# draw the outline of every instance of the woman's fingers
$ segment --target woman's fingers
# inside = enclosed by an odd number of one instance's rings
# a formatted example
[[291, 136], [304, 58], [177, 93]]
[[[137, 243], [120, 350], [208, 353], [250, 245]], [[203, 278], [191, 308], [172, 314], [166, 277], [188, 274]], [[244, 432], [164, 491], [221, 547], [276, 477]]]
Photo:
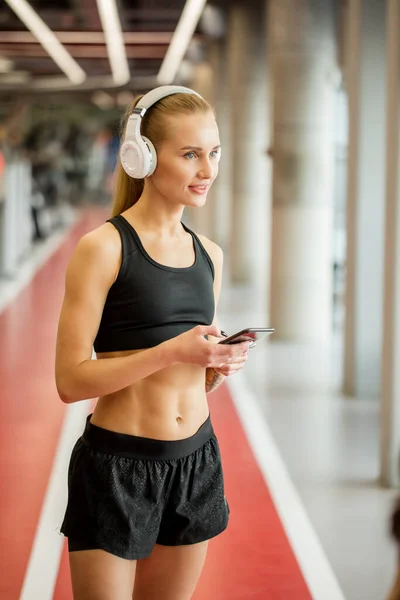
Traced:
[[218, 373], [227, 376], [232, 375], [242, 369], [248, 358], [247, 354], [231, 358], [228, 362], [214, 370]]
[[229, 365], [226, 365], [226, 366], [218, 368], [215, 369], [215, 372], [222, 375], [226, 376], [226, 377], [234, 374], [240, 371], [242, 367], [236, 368]]
[[213, 368], [218, 373], [227, 376], [239, 371], [244, 365], [248, 357], [248, 350], [252, 342], [243, 342], [227, 348], [228, 352], [226, 356], [221, 352], [219, 356], [220, 361], [217, 362]]
[[236, 356], [228, 360], [226, 364], [233, 365], [242, 365], [247, 361], [248, 357], [247, 353], [239, 356]]

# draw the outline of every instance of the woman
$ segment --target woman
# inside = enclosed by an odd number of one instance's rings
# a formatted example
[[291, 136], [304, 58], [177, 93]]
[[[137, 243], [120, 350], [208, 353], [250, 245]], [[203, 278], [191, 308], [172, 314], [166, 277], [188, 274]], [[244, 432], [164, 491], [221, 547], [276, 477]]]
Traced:
[[[165, 87], [154, 90], [130, 106], [121, 152], [122, 162], [118, 164], [112, 219], [80, 239], [67, 271], [65, 296], [59, 323], [56, 360], [56, 382], [60, 397], [66, 404], [99, 396], [98, 403], [72, 453], [68, 477], [69, 493], [67, 510], [61, 530], [68, 538], [71, 574], [75, 600], [132, 600], [180, 600], [190, 600], [203, 567], [209, 539], [226, 529], [230, 510], [225, 497], [219, 447], [211, 425], [206, 393], [213, 391], [228, 376], [242, 368], [247, 358], [248, 342], [230, 346], [217, 343], [222, 337], [217, 324], [215, 308], [221, 288], [222, 250], [207, 238], [196, 235], [180, 222], [185, 206], [202, 207], [218, 171], [220, 144], [215, 117], [209, 105], [191, 89]], [[93, 345], [98, 359], [91, 361]]]
[[396, 544], [397, 556], [397, 567], [395, 575], [387, 600], [400, 600], [400, 499], [396, 500], [396, 501], [391, 519], [391, 534]]

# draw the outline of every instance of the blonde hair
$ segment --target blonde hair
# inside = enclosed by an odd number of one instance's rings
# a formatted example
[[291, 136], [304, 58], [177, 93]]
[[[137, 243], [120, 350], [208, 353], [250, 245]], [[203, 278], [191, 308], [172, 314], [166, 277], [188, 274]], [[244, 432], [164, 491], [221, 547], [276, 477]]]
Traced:
[[[178, 93], [164, 98], [159, 101], [147, 111], [142, 120], [141, 127], [141, 134], [147, 137], [153, 144], [157, 150], [162, 142], [167, 138], [168, 125], [167, 121], [168, 117], [180, 114], [188, 114], [203, 113], [212, 111], [211, 107], [205, 100], [194, 94]], [[118, 155], [115, 175], [115, 179], [112, 208], [111, 217], [115, 216], [122, 213], [132, 206], [139, 200], [144, 188], [144, 179], [135, 179], [127, 175], [122, 166]], [[125, 137], [126, 126], [129, 117], [135, 107], [143, 96], [139, 96], [132, 102], [127, 111], [122, 122], [122, 127], [121, 142]]]

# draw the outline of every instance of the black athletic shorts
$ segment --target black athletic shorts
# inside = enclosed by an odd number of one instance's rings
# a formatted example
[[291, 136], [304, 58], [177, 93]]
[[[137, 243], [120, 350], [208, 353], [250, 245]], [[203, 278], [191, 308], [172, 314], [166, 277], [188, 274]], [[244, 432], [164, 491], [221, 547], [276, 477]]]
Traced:
[[194, 435], [182, 440], [166, 441], [134, 436], [113, 432], [92, 424], [89, 415], [83, 435], [77, 441], [71, 455], [68, 476], [68, 503], [61, 531], [68, 539], [69, 551], [101, 549], [123, 558], [132, 560], [144, 558], [150, 555], [154, 544], [173, 546], [193, 544], [210, 539], [226, 529], [230, 510], [224, 494], [224, 481], [219, 446], [209, 417]]

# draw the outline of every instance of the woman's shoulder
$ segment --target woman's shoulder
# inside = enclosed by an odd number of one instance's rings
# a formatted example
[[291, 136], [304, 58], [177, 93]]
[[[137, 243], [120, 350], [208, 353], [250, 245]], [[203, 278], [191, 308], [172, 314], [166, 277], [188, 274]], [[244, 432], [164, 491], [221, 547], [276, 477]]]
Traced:
[[200, 240], [206, 250], [212, 259], [214, 263], [221, 263], [223, 259], [223, 251], [221, 247], [217, 244], [205, 236], [200, 234], [196, 234]]
[[106, 255], [112, 252], [119, 252], [121, 248], [120, 236], [118, 231], [111, 223], [107, 222], [90, 231], [82, 236], [79, 241], [77, 247], [83, 252], [91, 253], [92, 252], [100, 253], [102, 255]]
[[214, 269], [214, 273], [219, 274], [222, 272], [223, 264], [223, 252], [220, 246], [203, 235], [196, 234], [207, 253], [212, 262], [212, 265]]
[[118, 232], [111, 223], [107, 222], [83, 235], [79, 240], [70, 263], [70, 268], [74, 266], [78, 271], [82, 271], [86, 268], [101, 270], [105, 273], [117, 273], [121, 259], [121, 240]]

